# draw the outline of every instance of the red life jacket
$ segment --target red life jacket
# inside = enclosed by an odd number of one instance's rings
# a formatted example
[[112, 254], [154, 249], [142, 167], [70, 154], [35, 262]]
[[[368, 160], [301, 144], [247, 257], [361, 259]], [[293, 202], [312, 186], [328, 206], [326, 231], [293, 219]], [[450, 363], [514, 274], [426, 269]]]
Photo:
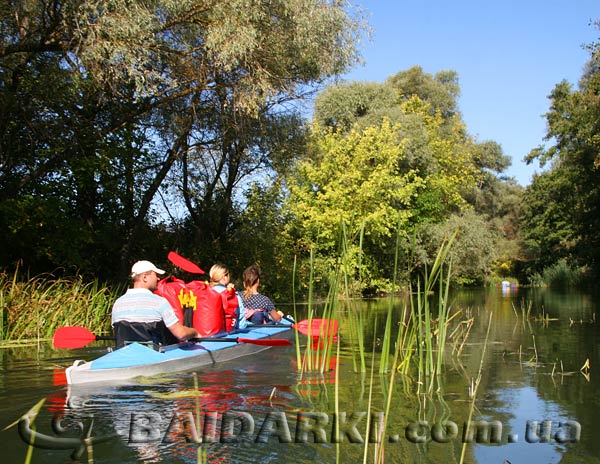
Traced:
[[170, 276], [159, 281], [155, 294], [162, 296], [168, 300], [176, 315], [181, 323], [188, 326], [191, 326], [192, 322], [190, 317], [186, 318], [184, 309], [187, 305], [188, 296], [187, 295], [186, 284], [183, 280]]
[[221, 293], [226, 297], [225, 318], [225, 330], [228, 332], [236, 329], [238, 317], [239, 309], [238, 310], [239, 305], [238, 300], [237, 293], [233, 287], [229, 287]]
[[209, 285], [205, 282], [199, 281], [193, 281], [187, 284], [186, 288], [188, 292], [188, 303], [193, 312], [193, 327], [199, 332], [200, 336], [209, 336], [222, 332], [225, 328], [225, 309], [227, 305], [227, 301], [222, 294], [216, 291]]
[[185, 326], [195, 328], [201, 336], [210, 336], [225, 331], [231, 331], [236, 328], [238, 315], [238, 301], [237, 294], [234, 288], [228, 288], [221, 293], [213, 289], [208, 283], [201, 281], [193, 281], [186, 284], [183, 280], [171, 276], [159, 281], [157, 289], [155, 293], [166, 298], [172, 306], [179, 321]]

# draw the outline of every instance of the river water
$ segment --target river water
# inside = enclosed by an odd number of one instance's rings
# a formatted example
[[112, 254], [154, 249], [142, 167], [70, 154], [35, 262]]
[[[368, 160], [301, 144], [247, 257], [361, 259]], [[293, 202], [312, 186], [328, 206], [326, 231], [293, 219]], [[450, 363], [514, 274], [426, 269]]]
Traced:
[[[387, 462], [443, 463], [456, 462], [475, 463], [600, 463], [600, 441], [595, 428], [600, 425], [600, 390], [595, 370], [600, 357], [597, 319], [600, 306], [592, 294], [509, 288], [462, 290], [451, 295], [455, 327], [467, 327], [467, 319], [474, 320], [460, 355], [457, 342], [449, 336], [443, 372], [431, 393], [419, 394], [419, 375], [395, 376], [390, 390], [390, 374], [378, 374], [381, 336], [388, 304], [384, 299], [352, 303], [365, 316], [366, 372], [357, 368], [357, 354], [344, 323], [340, 323], [339, 356], [323, 374], [299, 375], [295, 347], [274, 347], [248, 358], [200, 370], [141, 379], [127, 386], [107, 386], [72, 389], [63, 384], [60, 371], [77, 359], [90, 360], [104, 353], [107, 347], [100, 342], [78, 350], [55, 350], [49, 344], [1, 349], [0, 404], [3, 410], [0, 437], [5, 453], [4, 462], [13, 463], [144, 463], [374, 462], [375, 453], [382, 448]], [[335, 416], [343, 426], [340, 434], [334, 434]], [[468, 414], [479, 428], [467, 429]], [[31, 445], [31, 429], [37, 432]], [[403, 307], [398, 303], [397, 318]]]

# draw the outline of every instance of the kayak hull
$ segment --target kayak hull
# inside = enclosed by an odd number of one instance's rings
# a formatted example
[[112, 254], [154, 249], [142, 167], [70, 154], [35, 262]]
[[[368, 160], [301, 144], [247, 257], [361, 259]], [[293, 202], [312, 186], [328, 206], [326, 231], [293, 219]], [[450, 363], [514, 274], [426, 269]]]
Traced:
[[[267, 345], [260, 345], [247, 342], [223, 341], [204, 341], [196, 343], [187, 342], [174, 346], [167, 347], [162, 353], [139, 343], [132, 343], [123, 348], [110, 352], [90, 362], [79, 360], [75, 361], [65, 372], [68, 385], [74, 385], [96, 383], [118, 384], [129, 383], [132, 379], [142, 376], [152, 376], [166, 373], [196, 369], [205, 366], [233, 360], [238, 358], [256, 354], [271, 347]], [[292, 327], [283, 325], [274, 327], [256, 327], [232, 334], [228, 333], [225, 338], [239, 337], [251, 340], [286, 339], [290, 340], [293, 335]]]

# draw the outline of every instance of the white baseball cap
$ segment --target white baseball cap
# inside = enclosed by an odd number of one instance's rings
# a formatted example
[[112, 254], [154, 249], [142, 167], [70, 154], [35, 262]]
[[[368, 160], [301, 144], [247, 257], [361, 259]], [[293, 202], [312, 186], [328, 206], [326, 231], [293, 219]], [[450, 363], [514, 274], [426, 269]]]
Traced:
[[164, 274], [165, 271], [157, 268], [152, 262], [145, 260], [136, 262], [131, 269], [131, 276], [134, 277], [149, 271], [153, 271], [159, 274]]

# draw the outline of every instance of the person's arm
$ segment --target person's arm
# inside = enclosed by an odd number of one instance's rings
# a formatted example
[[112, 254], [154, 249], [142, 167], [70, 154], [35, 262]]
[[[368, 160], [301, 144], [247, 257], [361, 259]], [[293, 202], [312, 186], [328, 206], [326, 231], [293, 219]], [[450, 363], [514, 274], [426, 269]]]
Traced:
[[246, 319], [245, 314], [245, 309], [243, 301], [241, 297], [238, 292], [237, 296], [238, 306], [238, 321], [237, 328], [242, 329], [247, 327], [248, 325], [248, 319]]
[[175, 323], [168, 327], [168, 328], [175, 337], [179, 339], [185, 339], [196, 338], [200, 336], [196, 329], [185, 326], [179, 322], [175, 322]]
[[165, 325], [175, 337], [181, 340], [199, 337], [199, 334], [196, 329], [188, 327], [182, 324], [176, 316], [174, 311], [169, 302], [165, 299], [166, 304], [163, 308], [162, 314], [162, 318]]
[[269, 313], [269, 317], [275, 322], [280, 322], [283, 316], [283, 313], [280, 311], [276, 311], [278, 310], [274, 309], [270, 312]]
[[275, 306], [272, 301], [267, 297], [265, 295], [266, 306], [265, 304], [270, 319], [274, 322], [276, 323], [280, 322], [283, 316], [283, 312], [276, 310]]

